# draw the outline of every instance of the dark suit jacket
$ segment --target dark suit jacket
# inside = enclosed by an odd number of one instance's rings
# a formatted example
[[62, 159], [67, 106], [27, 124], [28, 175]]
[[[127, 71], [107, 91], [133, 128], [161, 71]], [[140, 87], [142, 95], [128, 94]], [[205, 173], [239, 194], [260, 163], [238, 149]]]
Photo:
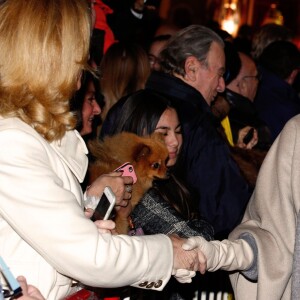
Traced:
[[259, 86], [254, 102], [254, 104], [259, 114], [259, 117], [266, 123], [269, 128], [271, 132], [273, 142], [281, 131], [288, 120], [300, 113], [300, 99], [296, 91], [293, 87], [283, 80], [272, 73], [261, 67], [262, 75], [262, 79]]

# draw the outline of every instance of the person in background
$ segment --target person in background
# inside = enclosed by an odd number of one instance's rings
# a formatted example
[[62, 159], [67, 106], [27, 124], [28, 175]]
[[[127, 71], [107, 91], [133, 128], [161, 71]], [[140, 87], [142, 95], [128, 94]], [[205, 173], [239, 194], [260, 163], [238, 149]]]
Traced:
[[107, 17], [112, 14], [113, 14], [113, 10], [101, 0], [90, 0], [91, 2], [90, 4], [93, 15], [93, 29], [92, 33], [91, 40], [90, 52], [91, 58], [97, 66], [99, 66], [103, 56], [111, 45], [117, 41], [112, 30], [107, 22]]
[[271, 133], [271, 142], [273, 142], [276, 138], [288, 120], [294, 116], [300, 113], [300, 98], [297, 93], [297, 91], [293, 88], [293, 84], [299, 72], [300, 64], [300, 53], [296, 46], [292, 42], [284, 41], [276, 41], [267, 46], [262, 53], [259, 59], [259, 65], [261, 73], [262, 74], [260, 83], [254, 102], [255, 106], [260, 118], [266, 123]]
[[224, 91], [225, 87], [224, 77], [225, 67], [224, 42], [215, 32], [206, 27], [198, 25], [192, 25], [178, 32], [172, 36], [166, 47], [161, 53], [163, 72], [152, 72], [146, 84], [146, 88], [153, 90], [169, 99], [177, 108], [182, 127], [184, 139], [181, 166], [188, 184], [197, 194], [199, 214], [213, 225], [217, 236], [226, 236], [240, 221], [247, 203], [250, 197], [250, 189], [240, 172], [237, 165], [231, 156], [227, 143], [219, 133], [215, 120], [210, 107], [217, 94]]
[[[75, 94], [71, 100], [70, 105], [70, 110], [76, 115], [77, 119], [77, 124], [75, 128], [80, 133], [86, 144], [90, 140], [95, 139], [98, 135], [98, 130], [101, 124], [101, 119], [100, 115], [102, 111], [101, 107], [104, 107], [103, 97], [100, 91], [99, 79], [93, 75], [90, 71], [86, 71], [82, 73], [81, 82], [81, 86], [79, 90]], [[82, 189], [84, 190], [88, 187], [89, 177], [87, 173], [84, 180], [81, 184]]]
[[[255, 62], [251, 57], [241, 52], [236, 51], [235, 46], [227, 42], [225, 48], [227, 65], [225, 78], [226, 86], [224, 93], [217, 97], [212, 106], [213, 112], [221, 118], [228, 115], [234, 145], [237, 145], [243, 148], [249, 149], [248, 145], [243, 145], [243, 137], [239, 137], [239, 132], [247, 126], [253, 128], [257, 131], [257, 143], [255, 147], [256, 149], [267, 150], [271, 144], [271, 136], [269, 128], [266, 125], [260, 118], [253, 102], [258, 88], [261, 77]], [[250, 144], [249, 146], [255, 146]]]
[[294, 300], [299, 299], [300, 293], [300, 216], [299, 212], [300, 206], [299, 174], [300, 168], [300, 116], [298, 115], [289, 120], [271, 147], [261, 168], [255, 190], [249, 203], [242, 221], [231, 233], [228, 240], [208, 242], [201, 238], [191, 238], [187, 245], [182, 246], [186, 249], [198, 248], [198, 250], [203, 252], [207, 260], [207, 270], [213, 272], [219, 269], [230, 271], [230, 278], [234, 291], [235, 299], [240, 300], [256, 299], [260, 300], [269, 299]]
[[[146, 89], [152, 90], [168, 99], [177, 110], [184, 138], [182, 148], [182, 157], [178, 158], [177, 167], [196, 199], [199, 216], [214, 226], [215, 238], [220, 239], [226, 237], [231, 230], [240, 222], [251, 194], [251, 189], [241, 173], [239, 167], [232, 157], [228, 144], [219, 132], [217, 123], [211, 111], [210, 105], [219, 92], [223, 92], [225, 88], [224, 78], [225, 68], [224, 41], [215, 32], [205, 26], [193, 25], [179, 31], [171, 37], [166, 47], [161, 53], [161, 59], [162, 72], [152, 72], [146, 84]], [[123, 113], [118, 103], [109, 113], [102, 127], [101, 136], [105, 136], [112, 124], [121, 117]], [[211, 288], [215, 291], [228, 289], [231, 284], [222, 277], [218, 286], [216, 277], [208, 280], [214, 285], [208, 287], [207, 280], [200, 288]]]
[[246, 54], [249, 56], [251, 56], [252, 45], [253, 35], [253, 31], [254, 31], [252, 26], [248, 24], [242, 24], [239, 28], [236, 36], [233, 40], [233, 44], [234, 44], [238, 51]]
[[160, 61], [160, 52], [163, 50], [171, 36], [172, 35], [160, 35], [154, 37], [150, 44], [148, 52], [148, 56], [151, 68], [151, 70], [159, 71], [161, 70]]
[[104, 97], [104, 107], [101, 116], [102, 120], [105, 120], [108, 111], [120, 98], [138, 90], [144, 88], [146, 81], [150, 74], [150, 64], [145, 50], [140, 45], [132, 43], [126, 43], [120, 42], [112, 45], [103, 57], [100, 67], [100, 86], [101, 92]]
[[[176, 163], [181, 151], [183, 137], [182, 136], [181, 128], [176, 109], [170, 101], [155, 92], [145, 89], [132, 94], [122, 100], [122, 106], [118, 103], [122, 113], [119, 119], [115, 120], [113, 128], [106, 134], [113, 135], [124, 131], [129, 132], [142, 136], [150, 135], [155, 132], [162, 133], [169, 153], [168, 165], [170, 178], [167, 180], [158, 180], [154, 182], [153, 188], [149, 190], [133, 211], [132, 219], [135, 226], [141, 227], [146, 234], [150, 234], [163, 233], [168, 234], [173, 232], [183, 237], [200, 234], [209, 240], [212, 238], [213, 232], [212, 226], [202, 220], [197, 219], [198, 214], [195, 205], [194, 200], [186, 185], [176, 172]], [[153, 211], [154, 206], [157, 208]]]
[[[220, 132], [229, 143], [231, 155], [238, 165], [242, 174], [247, 181], [248, 185], [253, 189], [255, 185], [260, 166], [265, 156], [266, 146], [265, 137], [271, 136], [265, 134], [269, 132], [264, 123], [260, 120], [253, 104], [249, 98], [254, 98], [258, 83], [256, 77], [258, 73], [256, 66], [253, 60], [246, 55], [237, 51], [234, 45], [230, 42], [225, 42], [226, 70], [224, 77], [225, 78], [226, 88], [224, 92], [219, 94], [212, 103], [211, 108], [212, 112], [221, 123], [222, 126], [219, 126]], [[251, 132], [253, 130], [252, 136], [247, 137]]]
[[113, 31], [115, 36], [118, 41], [126, 43], [135, 43], [140, 45], [146, 50], [149, 46], [149, 42], [153, 37], [157, 28], [160, 23], [160, 19], [158, 11], [159, 0], [150, 0], [146, 0], [121, 1], [118, 0], [110, 2], [115, 2], [114, 9], [114, 13], [108, 16], [108, 22]]
[[71, 102], [71, 110], [76, 114], [77, 120], [77, 124], [76, 128], [84, 139], [86, 141], [92, 138], [95, 138], [97, 134], [97, 128], [100, 124], [100, 115], [102, 110], [100, 106], [104, 105], [103, 101], [102, 96], [100, 92], [99, 80], [90, 72], [84, 72], [82, 76], [82, 81], [80, 89], [76, 92]]
[[[153, 187], [146, 193], [138, 204], [130, 214], [134, 228], [141, 228], [145, 234], [176, 234], [182, 237], [201, 236], [208, 240], [213, 239], [213, 229], [211, 225], [204, 220], [198, 217], [196, 202], [184, 181], [176, 173], [176, 163], [181, 151], [183, 137], [176, 109], [169, 100], [153, 91], [145, 89], [132, 94], [128, 97], [122, 98], [123, 105], [118, 104], [122, 112], [118, 120], [115, 120], [113, 129], [107, 134], [112, 135], [122, 132], [131, 132], [140, 136], [145, 136], [150, 135], [155, 132], [162, 133], [169, 153], [169, 159], [167, 163], [169, 170], [169, 179], [165, 180], [158, 180], [154, 181]], [[152, 293], [143, 293], [145, 299], [151, 295], [151, 299], [189, 299], [192, 295], [195, 289], [190, 286], [184, 287], [173, 282], [167, 285], [162, 294]]]
[[[99, 233], [97, 225], [85, 216], [84, 201], [91, 197], [100, 198], [106, 186], [110, 186], [115, 194], [118, 206], [126, 206], [132, 194], [125, 191], [125, 185], [132, 185], [132, 178], [113, 173], [97, 178], [83, 194], [80, 184], [84, 177], [88, 166], [87, 148], [79, 133], [75, 131], [76, 118], [70, 110], [70, 100], [79, 87], [82, 71], [89, 68], [88, 63], [91, 28], [91, 16], [87, 2], [82, 0], [7, 0], [0, 5], [0, 42], [1, 46], [0, 59], [0, 144], [0, 254], [10, 267], [13, 274], [22, 274], [30, 283], [38, 288], [47, 300], [61, 299], [70, 294], [74, 285], [79, 282], [86, 285], [112, 287], [130, 285], [161, 290], [173, 274], [183, 281], [188, 282], [196, 270], [203, 269], [196, 251], [184, 251], [181, 246], [185, 240], [178, 237], [162, 235], [135, 237]], [[7, 285], [2, 278], [1, 285]]]
[[291, 41], [293, 37], [293, 35], [292, 31], [288, 28], [282, 25], [279, 25], [274, 23], [270, 23], [262, 26], [256, 31], [254, 32], [252, 42], [252, 46], [251, 55], [254, 60], [257, 61], [265, 48], [271, 43], [275, 41]]

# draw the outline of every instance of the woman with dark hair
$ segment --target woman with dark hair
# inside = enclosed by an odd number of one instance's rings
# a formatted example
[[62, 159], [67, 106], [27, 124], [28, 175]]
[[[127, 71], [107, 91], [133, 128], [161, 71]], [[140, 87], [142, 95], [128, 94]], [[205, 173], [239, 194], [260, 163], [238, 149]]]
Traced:
[[97, 128], [100, 124], [100, 114], [102, 110], [101, 107], [103, 107], [103, 97], [100, 92], [99, 80], [90, 72], [85, 71], [83, 74], [81, 82], [81, 87], [75, 94], [71, 102], [71, 110], [75, 113], [77, 118], [77, 122], [76, 129], [84, 139], [86, 141], [91, 138], [95, 138], [97, 133]]
[[[169, 152], [169, 158], [167, 165], [169, 168], [169, 179], [165, 180], [158, 180], [154, 181], [153, 187], [146, 193], [138, 204], [131, 213], [132, 226], [137, 232], [140, 227], [145, 234], [156, 234], [161, 233], [168, 234], [173, 233], [182, 237], [197, 236], [201, 236], [208, 240], [213, 239], [213, 229], [211, 225], [202, 219], [197, 218], [197, 210], [194, 204], [193, 198], [186, 185], [178, 176], [176, 163], [179, 158], [182, 144], [182, 138], [181, 125], [179, 121], [176, 109], [166, 98], [150, 90], [145, 89], [134, 93], [129, 96], [122, 99], [115, 105], [120, 109], [121, 113], [113, 114], [112, 116], [118, 115], [118, 119], [113, 120], [112, 124], [108, 133], [111, 135], [124, 131], [134, 133], [140, 136], [150, 135], [154, 132], [159, 132], [163, 134], [166, 145]], [[163, 295], [155, 293], [143, 293], [144, 299], [189, 299], [194, 291], [192, 286], [186, 288], [170, 283], [165, 291]], [[110, 120], [108, 113], [108, 121]]]
[[[84, 71], [81, 80], [81, 86], [79, 90], [75, 93], [70, 103], [70, 107], [72, 112], [76, 115], [77, 120], [76, 129], [80, 134], [86, 143], [90, 140], [96, 138], [98, 128], [101, 123], [100, 113], [101, 115], [103, 104], [103, 97], [100, 92], [100, 86], [98, 78], [93, 75], [90, 71]], [[82, 189], [84, 190], [88, 187], [89, 177], [87, 173], [81, 185]]]
[[[114, 122], [114, 126], [111, 130], [112, 135], [123, 131], [135, 133], [140, 136], [150, 135], [154, 132], [160, 132], [164, 137], [165, 142], [169, 152], [169, 159], [167, 163], [170, 176], [168, 180], [158, 180], [154, 182], [154, 186], [144, 196], [142, 200], [132, 212], [132, 220], [135, 226], [141, 227], [146, 234], [174, 232], [181, 236], [186, 237], [193, 235], [200, 235], [209, 240], [212, 238], [213, 230], [209, 224], [202, 220], [197, 219], [196, 209], [192, 200], [192, 195], [182, 181], [175, 175], [176, 171], [176, 163], [179, 156], [182, 144], [182, 136], [181, 127], [175, 107], [165, 98], [150, 90], [142, 90], [130, 95], [122, 101], [126, 100], [122, 107], [122, 114], [118, 121]], [[157, 211], [151, 209], [161, 207]]]

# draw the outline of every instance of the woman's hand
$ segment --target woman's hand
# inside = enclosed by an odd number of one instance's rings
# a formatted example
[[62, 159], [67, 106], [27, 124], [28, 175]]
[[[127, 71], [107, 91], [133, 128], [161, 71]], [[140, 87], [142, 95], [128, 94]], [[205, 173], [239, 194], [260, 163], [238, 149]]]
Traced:
[[109, 186], [112, 190], [116, 197], [116, 206], [128, 207], [128, 203], [131, 198], [131, 194], [133, 181], [132, 177], [126, 176], [122, 176], [122, 172], [111, 172], [113, 173], [106, 174], [99, 177], [91, 184], [87, 190], [87, 196], [92, 196], [101, 197], [106, 186]]
[[116, 206], [116, 214], [117, 214], [119, 218], [124, 220], [128, 218], [132, 211], [132, 206], [130, 201], [129, 201], [127, 206]]
[[258, 136], [257, 131], [255, 128], [254, 130], [252, 139], [246, 144], [245, 145], [244, 141], [243, 141], [245, 137], [252, 128], [253, 127], [247, 126], [239, 130], [238, 136], [238, 140], [236, 146], [243, 149], [247, 149], [249, 150], [253, 148], [257, 143], [258, 141]]
[[17, 299], [22, 300], [45, 300], [45, 299], [37, 288], [31, 285], [28, 285], [25, 277], [23, 276], [18, 276], [17, 279], [22, 289], [22, 296], [17, 298]]
[[93, 223], [97, 226], [98, 230], [98, 232], [102, 234], [105, 233], [117, 234], [117, 233], [115, 229], [115, 222], [111, 220], [98, 220]]

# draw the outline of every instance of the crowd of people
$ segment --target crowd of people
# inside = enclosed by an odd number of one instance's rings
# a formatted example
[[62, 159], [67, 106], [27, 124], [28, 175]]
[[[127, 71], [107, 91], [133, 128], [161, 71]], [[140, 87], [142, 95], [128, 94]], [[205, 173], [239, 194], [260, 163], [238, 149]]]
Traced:
[[[5, 0], [0, 2], [0, 233], [0, 254], [20, 283], [23, 293], [16, 296], [24, 300], [63, 299], [83, 289], [97, 291], [100, 297], [125, 293], [132, 300], [178, 299], [192, 300], [197, 292], [223, 290], [234, 294], [235, 299], [298, 299], [300, 294], [300, 268], [299, 189], [298, 178], [300, 158], [297, 152], [299, 146], [300, 106], [299, 86], [300, 53], [293, 41], [293, 33], [282, 25], [270, 24], [264, 25], [245, 41], [235, 39], [219, 28], [207, 25], [163, 22], [160, 6], [168, 5], [168, 1], [137, 0], [120, 4], [114, 1], [58, 0]], [[87, 171], [94, 159], [88, 149], [90, 139], [105, 142], [105, 137], [128, 131], [138, 136], [149, 137], [156, 133], [161, 136], [168, 152], [168, 179], [155, 181], [132, 210], [130, 200], [135, 186], [131, 177], [113, 170], [91, 182]], [[113, 220], [90, 221], [96, 204], [91, 209], [86, 203], [98, 203], [106, 186], [111, 188], [116, 197], [115, 214], [126, 219], [131, 228], [128, 234], [118, 234]], [[3, 290], [11, 289], [4, 277], [0, 276]]]

